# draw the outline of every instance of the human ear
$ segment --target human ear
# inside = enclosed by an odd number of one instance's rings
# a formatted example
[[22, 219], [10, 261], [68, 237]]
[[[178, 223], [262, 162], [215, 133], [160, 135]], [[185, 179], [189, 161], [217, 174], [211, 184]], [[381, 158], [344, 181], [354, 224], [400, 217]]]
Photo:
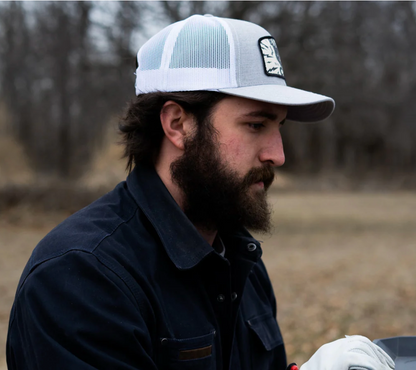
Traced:
[[179, 104], [173, 101], [167, 101], [163, 106], [160, 113], [160, 119], [165, 135], [172, 144], [179, 149], [182, 150], [184, 149], [184, 140], [187, 135], [189, 135], [193, 125], [193, 116], [189, 113], [184, 110]]

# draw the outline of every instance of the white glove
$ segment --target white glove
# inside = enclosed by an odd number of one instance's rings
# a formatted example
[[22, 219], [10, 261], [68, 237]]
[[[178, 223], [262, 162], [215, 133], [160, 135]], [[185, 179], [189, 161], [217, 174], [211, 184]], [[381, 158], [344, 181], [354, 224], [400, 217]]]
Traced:
[[328, 343], [319, 348], [313, 356], [305, 364], [301, 366], [300, 370], [390, 370], [395, 368], [394, 362], [386, 352], [367, 338], [359, 335], [354, 335]]

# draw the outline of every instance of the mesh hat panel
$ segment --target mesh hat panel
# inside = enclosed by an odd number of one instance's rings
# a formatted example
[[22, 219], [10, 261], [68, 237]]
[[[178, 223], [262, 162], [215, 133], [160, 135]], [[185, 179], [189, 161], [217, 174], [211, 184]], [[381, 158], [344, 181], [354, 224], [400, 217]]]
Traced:
[[[164, 48], [166, 40], [172, 27], [172, 25], [163, 30], [152, 38], [152, 43], [145, 44], [139, 52], [138, 58], [138, 62], [140, 70], [158, 70], [161, 66], [161, 62]], [[142, 55], [145, 55], [145, 57], [141, 58]]]
[[230, 69], [230, 47], [226, 31], [219, 22], [214, 19], [206, 18], [201, 22], [190, 19], [181, 30], [177, 38], [169, 66], [171, 68], [207, 68]]

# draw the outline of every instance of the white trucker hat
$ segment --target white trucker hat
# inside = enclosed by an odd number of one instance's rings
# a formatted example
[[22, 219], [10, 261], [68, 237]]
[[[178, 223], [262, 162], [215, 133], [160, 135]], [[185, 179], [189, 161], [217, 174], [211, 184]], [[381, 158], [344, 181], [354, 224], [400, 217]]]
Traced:
[[288, 106], [287, 119], [302, 122], [313, 122], [325, 119], [332, 114], [336, 103], [332, 98], [287, 86], [282, 65], [275, 40], [265, 29], [251, 22], [205, 15], [194, 15], [186, 19], [172, 24], [160, 31], [145, 43], [140, 49], [137, 56], [138, 67], [136, 71], [136, 95], [155, 92], [214, 91], [265, 102]]

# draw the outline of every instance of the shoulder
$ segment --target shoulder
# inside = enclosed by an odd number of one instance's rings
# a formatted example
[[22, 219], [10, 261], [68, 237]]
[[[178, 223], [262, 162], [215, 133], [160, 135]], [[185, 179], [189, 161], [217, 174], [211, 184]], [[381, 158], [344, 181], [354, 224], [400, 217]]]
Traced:
[[134, 259], [138, 256], [137, 249], [149, 243], [154, 244], [156, 239], [152, 233], [152, 228], [141, 212], [140, 208], [131, 195], [123, 181], [115, 189], [88, 206], [71, 216], [46, 235], [35, 248], [23, 272], [18, 288], [18, 292], [28, 279], [32, 279], [32, 276], [36, 270], [44, 271], [44, 278], [53, 277], [55, 267], [59, 273], [54, 278], [60, 280], [64, 279], [66, 269], [72, 269], [72, 271], [85, 271], [87, 264], [90, 272], [105, 271], [111, 271], [115, 278], [131, 281], [126, 270], [135, 263]]
[[100, 243], [103, 239], [112, 235], [115, 230], [131, 219], [137, 211], [138, 207], [134, 200], [130, 197], [123, 181], [113, 190], [81, 210], [69, 217], [46, 235], [39, 243], [34, 250], [30, 258], [29, 265], [33, 267], [45, 261], [59, 256], [73, 250], [79, 250], [87, 252], [92, 252]]

